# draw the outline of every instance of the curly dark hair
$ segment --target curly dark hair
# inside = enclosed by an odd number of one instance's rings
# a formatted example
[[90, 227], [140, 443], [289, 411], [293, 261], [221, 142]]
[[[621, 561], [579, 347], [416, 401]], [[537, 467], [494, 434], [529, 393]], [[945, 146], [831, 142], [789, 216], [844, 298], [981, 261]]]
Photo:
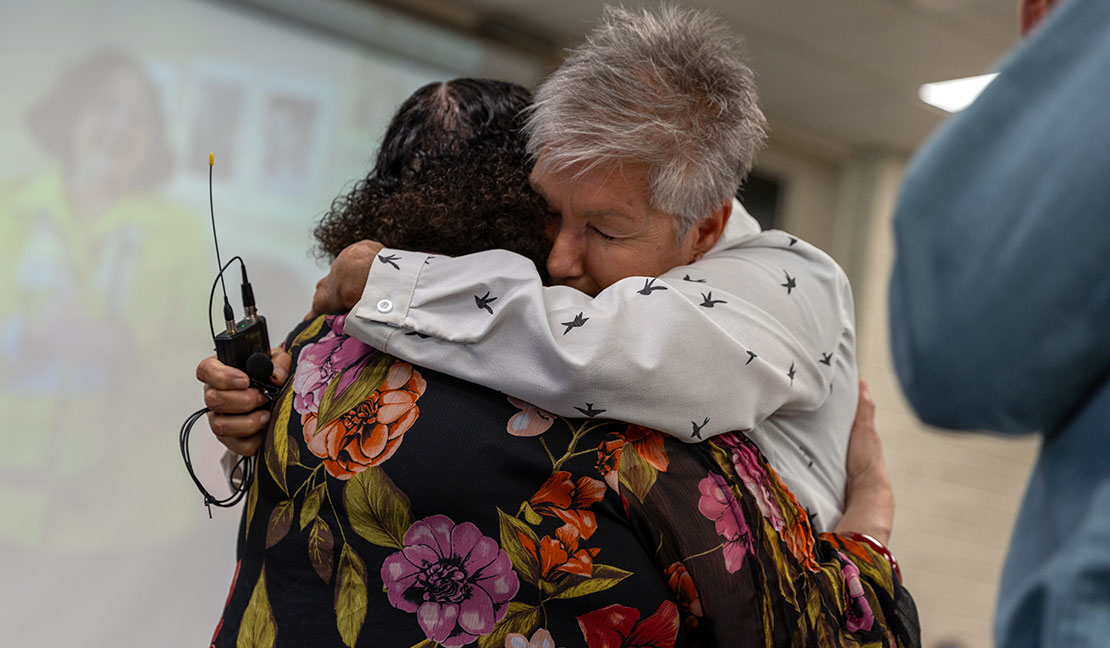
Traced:
[[529, 161], [524, 146], [521, 112], [532, 98], [526, 88], [510, 83], [481, 79], [460, 79], [423, 86], [401, 105], [387, 129], [375, 166], [349, 193], [336, 199], [314, 230], [320, 254], [333, 259], [344, 247], [361, 240], [374, 239], [389, 247], [439, 253], [454, 256], [496, 248], [508, 249], [528, 257], [542, 270], [549, 246], [542, 234], [547, 206], [531, 189], [528, 182]]

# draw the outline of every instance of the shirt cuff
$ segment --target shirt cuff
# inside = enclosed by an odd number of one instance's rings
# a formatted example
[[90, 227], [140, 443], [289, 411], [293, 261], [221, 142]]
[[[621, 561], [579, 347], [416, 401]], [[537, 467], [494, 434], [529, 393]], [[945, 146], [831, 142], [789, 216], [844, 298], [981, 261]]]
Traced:
[[[361, 299], [352, 310], [344, 329], [345, 333], [356, 337], [384, 351], [389, 337], [397, 328], [404, 327], [419, 277], [431, 255], [422, 253], [383, 248], [372, 264]], [[374, 342], [366, 340], [365, 336], [373, 336]]]

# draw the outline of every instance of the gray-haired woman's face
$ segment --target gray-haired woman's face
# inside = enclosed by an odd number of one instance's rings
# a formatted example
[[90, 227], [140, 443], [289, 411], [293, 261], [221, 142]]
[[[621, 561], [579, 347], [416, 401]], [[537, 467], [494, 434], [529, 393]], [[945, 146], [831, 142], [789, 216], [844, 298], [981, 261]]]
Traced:
[[675, 238], [674, 217], [649, 205], [648, 170], [644, 164], [626, 163], [602, 166], [580, 175], [576, 166], [541, 174], [533, 173], [530, 180], [533, 187], [547, 202], [551, 215], [549, 234], [553, 245], [546, 264], [552, 283], [570, 286], [593, 296], [621, 279], [634, 276], [655, 277], [675, 267], [689, 263], [716, 242], [717, 236], [708, 241], [698, 226], [680, 241]]

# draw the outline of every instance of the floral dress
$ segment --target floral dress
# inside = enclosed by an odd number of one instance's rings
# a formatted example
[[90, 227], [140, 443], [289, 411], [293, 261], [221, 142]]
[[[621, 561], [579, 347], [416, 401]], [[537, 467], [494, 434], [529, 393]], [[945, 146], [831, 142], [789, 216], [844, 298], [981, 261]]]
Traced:
[[915, 615], [898, 613], [909, 600], [883, 559], [868, 548], [828, 536], [813, 538], [806, 516], [753, 445], [740, 434], [710, 442], [688, 446], [653, 431], [603, 419], [563, 419], [493, 391], [399, 361], [343, 334], [344, 316], [322, 316], [297, 328], [286, 343], [296, 369], [278, 398], [240, 526], [236, 574], [212, 646], [319, 646], [571, 648], [671, 648], [679, 646], [914, 645]]

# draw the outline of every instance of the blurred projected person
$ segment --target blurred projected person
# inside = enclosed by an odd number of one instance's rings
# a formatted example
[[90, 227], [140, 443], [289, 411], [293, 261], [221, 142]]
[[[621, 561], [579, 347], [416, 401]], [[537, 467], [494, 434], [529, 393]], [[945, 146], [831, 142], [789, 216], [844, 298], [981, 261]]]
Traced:
[[[138, 492], [142, 502], [159, 503], [167, 486], [147, 473], [155, 456], [172, 457], [172, 449], [150, 432], [150, 421], [163, 419], [177, 383], [160, 370], [176, 343], [204, 333], [196, 326], [198, 306], [204, 303], [204, 277], [209, 275], [204, 223], [158, 198], [157, 189], [171, 174], [171, 159], [156, 87], [134, 58], [115, 51], [99, 51], [77, 61], [63, 71], [28, 111], [27, 133], [52, 160], [32, 177], [10, 181], [0, 196], [0, 286], [0, 411], [4, 411], [6, 450], [0, 457], [0, 497], [11, 504], [0, 527], [0, 543], [88, 550], [127, 545], [174, 533], [189, 518], [170, 507], [137, 508], [120, 503]], [[140, 405], [122, 403], [116, 397], [124, 393], [145, 395]]]
[[895, 217], [897, 249], [890, 299], [894, 360], [907, 397], [925, 422], [949, 428], [990, 430], [1012, 434], [1043, 432], [1043, 445], [1028, 486], [1003, 571], [994, 637], [998, 646], [1106, 646], [1110, 639], [1110, 344], [1110, 239], [1108, 178], [1110, 174], [1110, 4], [1102, 0], [1070, 0], [1053, 8], [1042, 25], [1034, 26], [1054, 3], [1041, 0], [1022, 3], [1022, 15], [1029, 38], [1001, 65], [999, 75], [972, 106], [945, 125], [917, 156], [908, 169]]

